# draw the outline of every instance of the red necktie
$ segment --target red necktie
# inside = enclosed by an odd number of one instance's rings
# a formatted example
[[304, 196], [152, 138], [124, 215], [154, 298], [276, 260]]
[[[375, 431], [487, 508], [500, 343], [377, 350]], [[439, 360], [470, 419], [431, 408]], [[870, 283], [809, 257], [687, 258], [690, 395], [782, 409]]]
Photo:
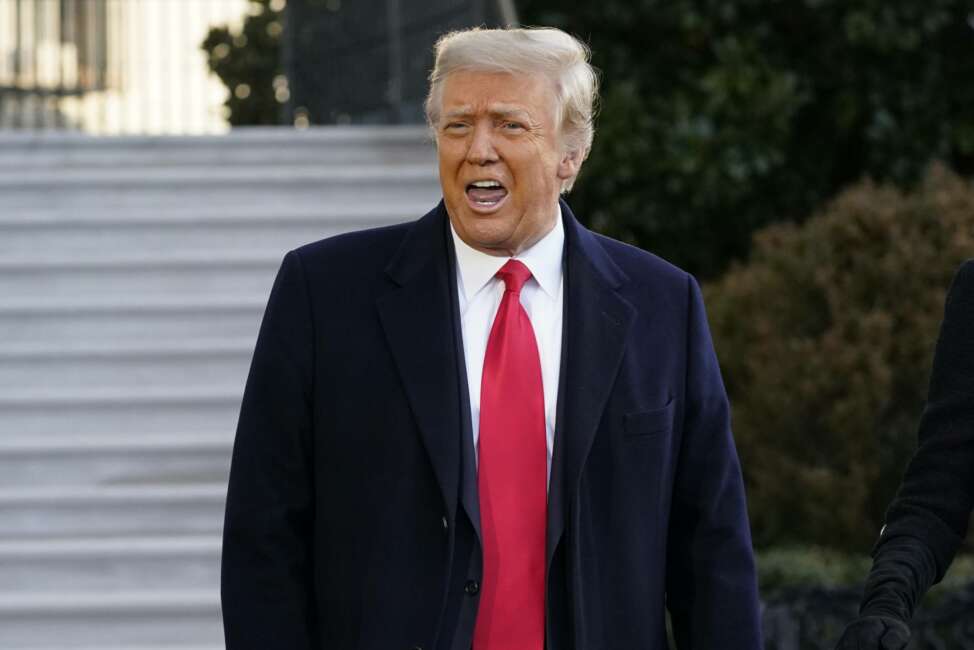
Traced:
[[523, 263], [510, 259], [496, 274], [505, 282], [505, 291], [490, 332], [483, 365], [478, 453], [478, 483], [483, 543], [484, 570], [474, 637], [474, 650], [542, 650], [544, 641], [545, 546], [547, 461], [543, 387], [540, 360], [535, 336], [528, 316], [520, 303], [520, 290], [532, 274]]

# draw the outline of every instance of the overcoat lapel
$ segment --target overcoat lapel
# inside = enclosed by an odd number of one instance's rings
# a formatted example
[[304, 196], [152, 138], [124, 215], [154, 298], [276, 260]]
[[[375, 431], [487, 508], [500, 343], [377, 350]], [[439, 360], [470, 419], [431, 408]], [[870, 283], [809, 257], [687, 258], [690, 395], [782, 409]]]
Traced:
[[460, 468], [460, 424], [456, 353], [449, 285], [450, 272], [446, 243], [446, 213], [442, 203], [415, 224], [406, 237], [386, 271], [397, 287], [377, 300], [378, 312], [407, 397], [441, 491], [451, 529], [454, 522], [457, 503]]
[[549, 495], [547, 545], [548, 567], [564, 531], [567, 517], [578, 493], [581, 474], [622, 360], [635, 309], [615, 291], [627, 280], [626, 276], [605, 252], [592, 233], [579, 224], [566, 204], [561, 202], [566, 235], [565, 305], [563, 325], [563, 349], [559, 384], [560, 391]]
[[[451, 274], [446, 237], [446, 212], [442, 203], [415, 224], [385, 271], [397, 287], [377, 300], [377, 308], [408, 399], [441, 491], [451, 527], [456, 513], [461, 463], [460, 397], [457, 373], [457, 357], [449, 281]], [[591, 234], [578, 223], [565, 202], [561, 203], [566, 235], [565, 303], [557, 428], [549, 490], [547, 550], [548, 564], [564, 532], [566, 521], [578, 491], [580, 477], [622, 359], [635, 309], [615, 291], [628, 279]]]

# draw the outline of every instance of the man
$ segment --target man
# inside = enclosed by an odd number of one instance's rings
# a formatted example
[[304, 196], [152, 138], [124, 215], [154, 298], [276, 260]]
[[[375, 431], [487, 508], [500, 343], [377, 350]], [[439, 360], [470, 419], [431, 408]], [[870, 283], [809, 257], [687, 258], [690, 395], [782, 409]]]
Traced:
[[755, 576], [741, 475], [729, 427], [729, 412], [697, 285], [690, 276], [651, 255], [582, 229], [559, 195], [570, 188], [590, 147], [596, 79], [583, 44], [556, 29], [469, 30], [439, 40], [426, 110], [437, 144], [443, 202], [417, 222], [335, 237], [291, 251], [286, 257], [269, 300], [244, 398], [233, 458], [225, 528], [222, 595], [228, 649], [389, 648], [436, 650], [661, 650], [666, 647], [665, 607], [681, 649], [757, 650], [760, 646]]
[[886, 521], [874, 550], [874, 563], [866, 582], [859, 618], [850, 624], [837, 646], [837, 650], [902, 650], [911, 636], [908, 624], [919, 600], [929, 587], [942, 579], [966, 533], [974, 501], [974, 327], [974, 260], [969, 260], [959, 270], [948, 292], [943, 322], [935, 353], [927, 403], [919, 425], [919, 447], [907, 470], [899, 492], [888, 509]]

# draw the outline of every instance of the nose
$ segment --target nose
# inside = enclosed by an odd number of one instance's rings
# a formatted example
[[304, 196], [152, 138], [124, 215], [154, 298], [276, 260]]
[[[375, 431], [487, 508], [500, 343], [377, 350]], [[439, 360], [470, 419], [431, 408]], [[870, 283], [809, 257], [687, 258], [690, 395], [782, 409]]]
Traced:
[[484, 165], [494, 162], [499, 158], [493, 144], [491, 129], [489, 125], [481, 122], [476, 125], [472, 132], [466, 158], [469, 163], [477, 165]]

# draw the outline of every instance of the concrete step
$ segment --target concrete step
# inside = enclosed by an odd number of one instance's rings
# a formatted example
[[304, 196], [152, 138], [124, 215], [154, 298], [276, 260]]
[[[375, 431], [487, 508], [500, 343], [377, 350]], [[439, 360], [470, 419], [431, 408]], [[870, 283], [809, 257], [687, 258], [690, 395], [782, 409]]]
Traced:
[[184, 537], [35, 539], [0, 541], [0, 600], [3, 593], [18, 592], [24, 594], [87, 592], [109, 593], [129, 589], [219, 591], [221, 540], [219, 536], [188, 536]]
[[268, 295], [255, 293], [248, 295], [230, 295], [219, 297], [176, 297], [164, 296], [118, 297], [112, 296], [62, 297], [54, 301], [44, 296], [10, 299], [0, 296], [0, 340], [8, 344], [49, 344], [53, 342], [158, 341], [215, 338], [255, 340]]
[[25, 436], [102, 434], [159, 434], [173, 431], [200, 432], [228, 435], [235, 431], [245, 377], [236, 385], [220, 387], [187, 384], [176, 387], [75, 388], [57, 390], [35, 386], [0, 391], [0, 430], [6, 434]]
[[65, 649], [98, 648], [102, 650], [131, 650], [142, 647], [163, 648], [220, 647], [223, 640], [218, 591], [210, 590], [173, 590], [169, 591], [129, 591], [109, 593], [83, 592], [56, 594], [33, 594], [13, 593], [0, 596], [0, 647], [38, 649], [55, 647]]
[[179, 386], [188, 381], [206, 385], [240, 385], [247, 373], [254, 345], [254, 339], [224, 340], [210, 338], [193, 341], [159, 342], [155, 341], [105, 341], [95, 344], [0, 344], [0, 389], [36, 386], [54, 389], [80, 388], [89, 386], [116, 387], [136, 386], [151, 387]]
[[228, 135], [180, 137], [176, 136], [94, 137], [72, 133], [14, 132], [0, 133], [0, 169], [7, 167], [22, 168], [26, 166], [45, 168], [167, 166], [188, 164], [214, 166], [268, 166], [299, 163], [320, 164], [378, 164], [428, 162], [435, 165], [435, 150], [426, 127], [396, 127], [312, 128], [300, 131], [284, 128], [246, 128], [236, 128]]
[[140, 433], [135, 434], [37, 435], [26, 436], [8, 433], [0, 438], [0, 488], [74, 486], [83, 487], [189, 483], [225, 484], [228, 476], [233, 438], [233, 432], [218, 434], [186, 434], [168, 433], [152, 435]]
[[0, 175], [0, 211], [22, 208], [62, 209], [83, 204], [106, 209], [130, 209], [136, 206], [182, 206], [189, 210], [200, 203], [231, 205], [244, 202], [264, 206], [271, 212], [283, 203], [330, 202], [338, 205], [353, 204], [378, 196], [393, 196], [408, 202], [428, 201], [431, 206], [440, 193], [436, 169], [426, 164], [407, 165], [316, 167], [306, 166], [230, 169], [183, 166], [173, 168], [104, 170], [95, 168], [91, 169], [51, 170], [47, 173], [11, 170]]
[[[220, 250], [232, 251], [260, 246], [280, 260], [287, 251], [307, 243], [359, 228], [337, 224], [305, 223], [268, 220], [263, 223], [250, 223], [243, 221], [237, 223], [211, 224], [201, 221], [195, 224], [174, 223], [170, 225], [162, 220], [156, 223], [142, 223], [131, 221], [124, 224], [34, 224], [11, 226], [0, 225], [0, 256], [22, 255], [24, 250], [45, 251], [51, 254], [99, 252], [109, 248], [148, 255], [175, 250], [192, 253]], [[361, 224], [363, 228], [393, 223], [393, 221]]]
[[283, 256], [284, 252], [300, 245], [347, 231], [396, 223], [419, 218], [435, 204], [425, 201], [412, 204], [396, 203], [369, 205], [367, 197], [363, 197], [363, 205], [334, 205], [322, 199], [298, 203], [284, 197], [274, 209], [255, 204], [199, 205], [194, 207], [147, 205], [121, 211], [81, 204], [70, 209], [14, 208], [0, 212], [0, 255], [22, 255], [32, 252], [53, 255], [90, 252], [125, 251], [131, 254], [166, 252], [176, 250], [188, 253], [245, 250], [257, 248]]
[[0, 541], [110, 536], [121, 537], [200, 535], [220, 536], [222, 530], [226, 484], [196, 484], [180, 483], [171, 485], [74, 486], [10, 487], [0, 489]]
[[120, 166], [116, 168], [94, 167], [26, 169], [8, 169], [0, 179], [0, 187], [13, 192], [24, 192], [51, 187], [68, 190], [82, 186], [95, 186], [100, 189], [140, 187], [149, 188], [181, 186], [186, 187], [208, 187], [215, 193], [256, 182], [268, 186], [300, 186], [311, 185], [311, 190], [352, 183], [384, 182], [394, 187], [437, 180], [437, 169], [424, 162], [398, 164], [298, 164], [294, 163], [270, 166], [216, 167], [209, 165], [183, 164], [158, 167]]
[[424, 128], [236, 129], [228, 136], [178, 138], [138, 137], [100, 138], [64, 133], [0, 133], [0, 648], [11, 650], [213, 650], [224, 647], [219, 606], [219, 556], [230, 455], [247, 370], [273, 275], [287, 250], [340, 232], [413, 220], [425, 214], [440, 198], [435, 152]]
[[[218, 644], [204, 645], [180, 643], [173, 645], [134, 645], [130, 644], [123, 646], [124, 650], [225, 650], [225, 646], [222, 642]], [[7, 647], [3, 650], [123, 650], [121, 648], [103, 645], [93, 646], [80, 646], [74, 647], [61, 644], [56, 645], [30, 646], [19, 645], [14, 647]]]
[[281, 251], [216, 251], [184, 252], [179, 249], [136, 256], [129, 252], [87, 253], [63, 254], [58, 257], [46, 252], [14, 254], [0, 260], [0, 294], [9, 299], [25, 296], [41, 296], [53, 300], [61, 296], [77, 299], [87, 296], [128, 296], [137, 297], [154, 295], [193, 296], [237, 294], [267, 295], [282, 257]]
[[369, 227], [373, 222], [392, 223], [419, 218], [434, 206], [424, 202], [405, 203], [392, 196], [370, 195], [355, 203], [342, 205], [331, 202], [318, 203], [282, 201], [274, 212], [267, 212], [263, 207], [248, 203], [201, 204], [189, 210], [165, 205], [148, 205], [122, 213], [109, 213], [97, 206], [77, 205], [73, 210], [65, 211], [37, 206], [12, 208], [0, 215], [0, 228], [36, 228], [73, 226], [82, 227], [148, 227], [162, 225], [182, 228], [200, 224], [217, 227], [230, 228], [239, 225], [289, 226], [298, 224], [342, 227], [353, 229]]

